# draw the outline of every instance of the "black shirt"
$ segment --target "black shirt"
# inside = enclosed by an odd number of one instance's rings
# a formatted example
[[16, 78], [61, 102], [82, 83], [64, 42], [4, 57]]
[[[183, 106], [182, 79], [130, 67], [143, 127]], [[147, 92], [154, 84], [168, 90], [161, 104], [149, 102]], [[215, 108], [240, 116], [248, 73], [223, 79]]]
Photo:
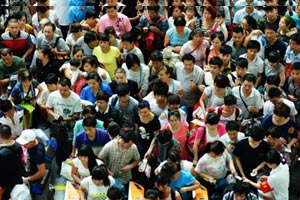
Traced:
[[45, 163], [45, 148], [43, 143], [41, 139], [39, 138], [37, 138], [38, 143], [35, 147], [28, 149], [28, 153], [30, 165], [29, 176], [33, 175], [38, 171], [37, 166], [37, 165], [41, 165], [41, 164]]

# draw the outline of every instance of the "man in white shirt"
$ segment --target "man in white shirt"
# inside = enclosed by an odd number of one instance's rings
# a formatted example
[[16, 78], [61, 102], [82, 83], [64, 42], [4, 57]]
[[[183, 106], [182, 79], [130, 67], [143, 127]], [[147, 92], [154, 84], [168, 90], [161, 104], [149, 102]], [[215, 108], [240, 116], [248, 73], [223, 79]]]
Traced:
[[229, 121], [226, 125], [226, 131], [228, 132], [220, 137], [220, 141], [225, 145], [227, 151], [231, 154], [235, 147], [236, 143], [245, 138], [245, 134], [241, 132], [239, 132], [239, 128], [240, 128], [237, 122], [235, 121]]

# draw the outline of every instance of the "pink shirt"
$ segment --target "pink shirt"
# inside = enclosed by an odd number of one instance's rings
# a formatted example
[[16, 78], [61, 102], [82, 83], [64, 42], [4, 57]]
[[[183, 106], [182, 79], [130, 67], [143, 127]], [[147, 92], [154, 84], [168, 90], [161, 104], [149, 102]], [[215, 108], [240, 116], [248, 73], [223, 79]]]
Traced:
[[110, 19], [107, 14], [104, 15], [100, 18], [99, 23], [99, 31], [100, 33], [104, 33], [105, 28], [109, 26], [113, 26], [114, 30], [115, 28], [116, 33], [119, 38], [125, 33], [130, 31], [132, 28], [131, 24], [127, 16], [121, 13], [118, 13], [118, 15], [116, 19], [114, 20]]

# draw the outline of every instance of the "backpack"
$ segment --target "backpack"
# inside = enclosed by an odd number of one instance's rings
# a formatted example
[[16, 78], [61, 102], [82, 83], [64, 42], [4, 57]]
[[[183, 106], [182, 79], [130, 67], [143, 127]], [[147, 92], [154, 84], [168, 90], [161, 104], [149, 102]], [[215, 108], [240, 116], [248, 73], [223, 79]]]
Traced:
[[[238, 118], [240, 114], [240, 110], [237, 106], [235, 109], [235, 119], [237, 122], [237, 118]], [[218, 108], [217, 106], [217, 113], [220, 117], [222, 114], [223, 107], [219, 106]]]
[[[162, 49], [163, 47], [163, 39], [158, 36], [157, 36], [152, 32], [150, 30], [146, 36], [145, 41], [145, 49], [149, 51], [153, 51], [155, 49]], [[156, 20], [154, 25], [156, 25], [158, 24], [166, 18], [163, 16], [161, 16]], [[145, 16], [147, 20], [151, 25], [152, 23], [152, 21], [150, 17], [149, 16]]]
[[[188, 135], [187, 133], [187, 136], [186, 145], [188, 153], [193, 159], [194, 156], [193, 151], [193, 147], [192, 147], [188, 144], [193, 143], [194, 143], [196, 135], [196, 130], [191, 131]], [[203, 129], [203, 133], [198, 146], [198, 158], [200, 158], [204, 153], [205, 145], [204, 140], [205, 142], [206, 131], [206, 127], [204, 126], [199, 126]], [[197, 130], [199, 128], [198, 126]]]

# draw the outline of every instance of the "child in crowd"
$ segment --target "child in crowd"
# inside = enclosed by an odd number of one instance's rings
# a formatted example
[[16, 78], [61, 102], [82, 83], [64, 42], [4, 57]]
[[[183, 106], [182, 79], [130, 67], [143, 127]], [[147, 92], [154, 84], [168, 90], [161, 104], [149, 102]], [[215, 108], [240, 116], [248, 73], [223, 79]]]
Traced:
[[223, 64], [221, 68], [221, 73], [226, 76], [231, 73], [234, 69], [234, 65], [231, 61], [232, 48], [230, 46], [226, 45], [222, 45], [220, 49], [220, 57], [223, 62]]
[[65, 64], [60, 67], [59, 70], [61, 72], [63, 72], [66, 77], [67, 78], [71, 80], [72, 87], [75, 83], [75, 82], [84, 76], [84, 74], [79, 68], [81, 64], [79, 60], [73, 59], [71, 59], [69, 63], [70, 64]]
[[227, 78], [228, 77], [231, 87], [237, 86], [242, 84], [244, 75], [248, 72], [248, 63], [247, 59], [243, 58], [238, 58], [236, 61], [235, 71], [229, 74], [228, 74]]

